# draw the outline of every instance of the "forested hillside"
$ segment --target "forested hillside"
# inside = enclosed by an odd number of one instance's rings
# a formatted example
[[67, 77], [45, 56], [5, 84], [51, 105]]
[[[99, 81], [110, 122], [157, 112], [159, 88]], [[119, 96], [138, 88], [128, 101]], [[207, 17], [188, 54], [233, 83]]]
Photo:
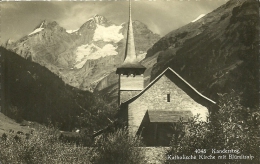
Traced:
[[103, 101], [96, 97], [91, 93], [87, 91], [82, 91], [76, 88], [70, 86], [64, 83], [61, 78], [51, 72], [46, 68], [35, 63], [3, 48], [1, 48], [2, 62], [2, 66], [3, 98], [4, 105], [2, 108], [2, 112], [8, 116], [19, 121], [23, 119], [46, 124], [51, 123], [63, 130], [71, 130], [74, 128], [87, 128], [90, 134], [92, 134], [94, 130], [98, 130], [103, 127], [106, 126], [109, 121], [107, 118], [113, 117], [113, 113], [117, 109], [113, 109]]

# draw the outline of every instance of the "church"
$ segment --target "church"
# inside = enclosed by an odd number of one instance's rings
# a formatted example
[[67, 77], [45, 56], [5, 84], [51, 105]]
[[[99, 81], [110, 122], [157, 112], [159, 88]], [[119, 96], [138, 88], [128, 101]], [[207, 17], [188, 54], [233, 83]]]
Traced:
[[131, 13], [131, 4], [130, 2], [129, 13], [129, 22], [128, 27], [124, 61], [123, 61], [122, 65], [117, 68], [116, 72], [119, 78], [119, 89], [118, 93], [119, 113], [120, 118], [126, 123], [129, 131], [129, 135], [142, 135], [144, 142], [147, 146], [168, 146], [172, 137], [176, 130], [174, 125], [180, 120], [186, 123], [191, 116], [199, 115], [200, 120], [206, 121], [209, 113], [208, 108], [216, 103], [199, 92], [179, 75], [170, 67], [167, 68], [144, 88], [144, 73], [146, 68], [137, 61], [137, 57], [135, 51], [135, 47]]

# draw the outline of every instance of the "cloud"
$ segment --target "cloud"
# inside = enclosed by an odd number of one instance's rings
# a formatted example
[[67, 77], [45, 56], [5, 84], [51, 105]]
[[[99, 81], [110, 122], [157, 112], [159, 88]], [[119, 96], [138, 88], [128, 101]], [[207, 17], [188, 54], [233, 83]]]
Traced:
[[1, 9], [3, 10], [12, 9], [16, 8], [16, 4], [13, 3], [1, 2]]
[[76, 3], [72, 3], [69, 7], [65, 5], [63, 9], [64, 13], [58, 21], [60, 24], [62, 26], [68, 29], [76, 29], [92, 16], [93, 12], [93, 8], [92, 10], [91, 7], [84, 5]]
[[91, 1], [89, 2], [84, 2], [72, 3], [74, 2], [67, 3], [63, 5], [59, 5], [59, 7], [61, 7], [63, 11], [63, 15], [59, 18], [58, 23], [59, 21], [60, 25], [67, 29], [76, 29], [78, 28], [90, 18], [94, 16], [96, 14], [101, 14], [106, 9], [106, 5], [97, 2]]
[[[63, 27], [69, 30], [73, 30], [77, 29], [91, 17], [96, 14], [102, 15], [116, 24], [120, 24], [128, 21], [128, 1], [73, 1], [61, 1], [63, 2], [53, 1], [48, 2], [44, 1], [29, 1], [31, 2], [20, 1], [16, 2], [12, 1], [8, 2], [1, 2], [1, 35], [3, 40], [7, 40], [8, 38], [17, 39], [32, 32], [39, 23], [44, 20], [56, 21]], [[198, 1], [192, 0], [190, 2], [186, 1], [167, 1], [163, 0], [151, 1], [141, 0], [143, 1], [132, 1], [132, 10], [133, 20], [138, 20], [148, 25], [148, 27], [157, 33], [164, 35], [169, 32], [193, 20], [201, 14], [206, 14], [226, 2], [223, 0], [214, 1], [202, 0]]]

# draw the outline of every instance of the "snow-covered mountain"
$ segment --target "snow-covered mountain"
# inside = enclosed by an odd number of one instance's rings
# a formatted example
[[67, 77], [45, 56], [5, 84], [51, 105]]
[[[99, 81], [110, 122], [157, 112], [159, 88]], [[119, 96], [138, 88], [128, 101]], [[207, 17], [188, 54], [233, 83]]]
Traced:
[[34, 31], [27, 35], [29, 35], [29, 36], [39, 32], [43, 30], [44, 29], [43, 26], [44, 22], [42, 22], [40, 26], [41, 27], [36, 28]]
[[[73, 30], [65, 29], [55, 22], [45, 20], [38, 25], [32, 32], [15, 42], [10, 42], [6, 43], [6, 48], [29, 60], [36, 62], [46, 67], [63, 79], [64, 82], [75, 87], [85, 90], [92, 90], [99, 81], [104, 77], [115, 70], [117, 66], [121, 64], [124, 56], [125, 41], [127, 29], [127, 23], [122, 23], [121, 25], [117, 25], [108, 20], [104, 17], [99, 15], [95, 15], [84, 23], [79, 29]], [[136, 42], [136, 51], [140, 60], [144, 58], [146, 51], [161, 37], [149, 30], [147, 26], [138, 21], [134, 21], [133, 24]]]
[[195, 19], [192, 21], [190, 22], [195, 22], [199, 20], [200, 19], [206, 15], [204, 14], [199, 15], [196, 19]]

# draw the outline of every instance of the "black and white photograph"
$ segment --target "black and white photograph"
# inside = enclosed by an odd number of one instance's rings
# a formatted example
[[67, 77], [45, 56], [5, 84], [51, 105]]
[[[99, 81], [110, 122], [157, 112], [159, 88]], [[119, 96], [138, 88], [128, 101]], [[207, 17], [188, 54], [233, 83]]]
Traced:
[[259, 51], [260, 27], [259, 0], [74, 0], [22, 1], [2, 0], [0, 4], [0, 88], [1, 92], [0, 107], [0, 164], [147, 164], [256, 164], [260, 162]]

